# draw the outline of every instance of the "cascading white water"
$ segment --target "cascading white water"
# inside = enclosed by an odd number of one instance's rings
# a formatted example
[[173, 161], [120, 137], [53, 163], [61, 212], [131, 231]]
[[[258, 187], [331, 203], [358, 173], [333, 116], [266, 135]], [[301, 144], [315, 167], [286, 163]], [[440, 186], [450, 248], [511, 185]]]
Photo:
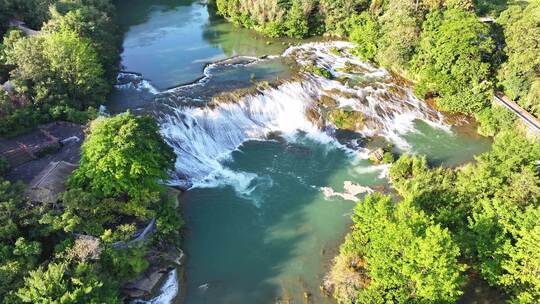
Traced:
[[[298, 131], [302, 131], [315, 140], [339, 145], [330, 135], [312, 122], [306, 115], [307, 109], [315, 109], [317, 102], [323, 94], [331, 97], [339, 103], [339, 107], [345, 107], [362, 113], [366, 120], [364, 129], [358, 131], [366, 136], [382, 135], [403, 148], [408, 144], [399, 136], [414, 129], [414, 120], [421, 119], [433, 125], [442, 126], [441, 122], [442, 116], [428, 107], [414, 96], [409, 88], [399, 86], [392, 82], [392, 78], [386, 71], [357, 60], [345, 51], [351, 44], [338, 42], [339, 43], [315, 43], [292, 48], [285, 52], [283, 56], [294, 56], [301, 65], [315, 64], [331, 71], [334, 76], [352, 78], [360, 76], [367, 80], [365, 84], [354, 86], [312, 75], [304, 75], [304, 80], [282, 84], [276, 88], [268, 88], [255, 95], [248, 95], [234, 102], [223, 102], [211, 107], [198, 107], [178, 106], [160, 117], [162, 135], [175, 150], [178, 156], [176, 167], [178, 174], [171, 182], [182, 183], [187, 178], [194, 187], [213, 187], [226, 184], [234, 187], [239, 193], [248, 194], [251, 190], [251, 181], [257, 177], [252, 174], [232, 171], [222, 166], [222, 161], [247, 140], [256, 140], [263, 139], [271, 132], [278, 132], [288, 139], [293, 140]], [[362, 71], [361, 75], [338, 71], [347, 66], [354, 66]], [[340, 48], [344, 50], [340, 56], [331, 52], [331, 48]]]
[[233, 172], [223, 167], [221, 161], [226, 158], [243, 143], [248, 140], [264, 139], [269, 132], [278, 132], [291, 140], [298, 131], [304, 131], [308, 136], [318, 140], [329, 142], [334, 141], [331, 137], [322, 132], [312, 123], [305, 116], [306, 109], [318, 96], [319, 89], [315, 82], [297, 83], [286, 83], [276, 89], [269, 89], [258, 95], [247, 96], [234, 103], [223, 103], [213, 108], [208, 107], [200, 108], [187, 107], [175, 109], [161, 118], [162, 135], [178, 154], [176, 167], [179, 172], [189, 177], [195, 187], [209, 187], [225, 184], [233, 185], [239, 192], [249, 191], [250, 182], [255, 176], [249, 174]]

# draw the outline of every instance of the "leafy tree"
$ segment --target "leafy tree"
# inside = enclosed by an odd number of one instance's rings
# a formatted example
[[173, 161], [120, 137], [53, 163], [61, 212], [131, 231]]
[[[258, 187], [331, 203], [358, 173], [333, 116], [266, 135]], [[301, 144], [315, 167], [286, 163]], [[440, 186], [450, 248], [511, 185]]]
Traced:
[[[407, 200], [394, 204], [391, 197], [377, 194], [368, 196], [356, 206], [352, 218], [354, 223], [352, 229], [340, 251], [340, 256], [353, 257], [348, 262], [350, 266], [345, 271], [356, 273], [356, 293], [344, 294], [340, 292], [348, 287], [339, 285], [352, 283], [339, 280], [332, 281], [336, 297], [340, 303], [453, 303], [461, 293], [460, 289], [462, 282], [461, 272], [464, 268], [458, 262], [459, 250], [448, 231], [435, 224], [422, 212], [418, 210]], [[329, 277], [331, 281], [335, 278], [344, 278], [343, 274], [337, 274], [338, 269], [334, 268]]]
[[41, 252], [41, 245], [36, 241], [29, 240], [24, 233], [28, 229], [27, 225], [32, 222], [31, 218], [25, 216], [25, 209], [22, 193], [22, 184], [13, 184], [0, 178], [0, 221], [2, 225], [0, 228], [0, 300], [7, 296], [8, 293], [18, 288], [22, 283], [22, 278], [26, 272], [34, 267], [38, 261], [38, 258]]
[[375, 58], [377, 62], [386, 67], [394, 69], [403, 72], [407, 70], [411, 59], [419, 42], [421, 16], [417, 10], [414, 1], [407, 0], [389, 1], [385, 12], [378, 19], [380, 26], [381, 37], [378, 42], [378, 51]]
[[531, 1], [524, 9], [517, 5], [511, 6], [508, 10], [504, 11], [498, 21], [503, 25], [506, 45], [504, 49], [508, 57], [507, 61], [502, 64], [498, 74], [498, 78], [506, 93], [510, 98], [515, 99], [525, 108], [540, 116], [540, 56], [538, 56], [538, 46], [540, 43], [540, 25], [538, 21], [540, 18], [540, 2]]
[[324, 19], [324, 27], [327, 32], [332, 32], [342, 36], [348, 34], [345, 23], [347, 19], [367, 9], [369, 2], [368, 0], [320, 0], [320, 12]]
[[494, 136], [499, 133], [504, 131], [513, 129], [516, 119], [515, 115], [507, 109], [501, 106], [492, 103], [491, 107], [485, 108], [476, 114], [476, 118], [480, 124], [479, 133], [488, 136]]
[[164, 142], [159, 133], [158, 127], [154, 119], [149, 116], [135, 116], [128, 112], [109, 118], [100, 118], [92, 123], [90, 133], [82, 147], [82, 156], [79, 168], [75, 171], [71, 180], [71, 184], [91, 191], [102, 196], [114, 196], [121, 197], [125, 195], [134, 200], [141, 200], [149, 197], [152, 193], [160, 190], [159, 181], [167, 177], [167, 171], [173, 168], [175, 157], [173, 150]]
[[7, 63], [16, 67], [12, 74], [14, 82], [20, 89], [22, 94], [28, 92], [36, 104], [48, 103], [53, 104], [66, 104], [81, 109], [91, 105], [103, 104], [107, 90], [107, 86], [103, 79], [103, 70], [97, 59], [97, 55], [87, 39], [77, 37], [74, 32], [59, 32], [53, 34], [30, 37], [18, 40], [14, 43], [13, 48], [6, 50]]
[[24, 286], [18, 290], [17, 295], [23, 303], [121, 303], [119, 298], [117, 292], [101, 279], [92, 265], [87, 263], [78, 263], [74, 265], [65, 262], [48, 264], [46, 268], [41, 267], [29, 273], [25, 280]]
[[300, 38], [304, 37], [308, 34], [309, 30], [308, 20], [305, 15], [304, 9], [300, 1], [294, 1], [290, 9], [284, 22], [284, 25], [286, 29], [286, 35], [292, 37]]
[[[60, 2], [51, 8], [52, 16], [50, 20], [45, 24], [42, 30], [49, 33], [64, 32], [74, 32], [79, 37], [88, 39], [91, 43], [92, 47], [96, 50], [100, 63], [106, 70], [109, 78], [114, 78], [116, 73], [116, 62], [118, 61], [119, 47], [119, 33], [118, 28], [112, 19], [110, 9], [100, 8], [90, 5], [74, 2], [70, 3]], [[94, 1], [84, 1], [88, 3]]]
[[390, 171], [391, 182], [400, 195], [429, 214], [438, 222], [452, 230], [465, 256], [471, 261], [474, 268], [490, 285], [500, 287], [513, 297], [515, 303], [537, 303], [539, 299], [540, 284], [533, 274], [539, 270], [536, 261], [536, 245], [531, 244], [537, 237], [538, 218], [540, 214], [540, 180], [537, 162], [540, 157], [540, 145], [530, 141], [517, 132], [505, 131], [496, 136], [491, 151], [477, 157], [477, 162], [458, 169], [429, 168], [425, 158], [402, 156], [393, 166]]
[[413, 60], [413, 72], [417, 75], [418, 82], [416, 89], [421, 96], [432, 95], [436, 96], [437, 103], [443, 110], [454, 112], [475, 113], [486, 107], [491, 98], [490, 65], [486, 58], [492, 53], [494, 46], [489, 34], [489, 28], [480, 22], [474, 13], [469, 12], [458, 9], [449, 9], [443, 12], [435, 11], [427, 15], [427, 19], [424, 23], [419, 50]]
[[355, 19], [355, 23], [350, 34], [350, 40], [356, 44], [355, 52], [364, 60], [374, 60], [377, 53], [377, 45], [380, 35], [380, 31], [378, 23], [366, 12], [364, 12]]

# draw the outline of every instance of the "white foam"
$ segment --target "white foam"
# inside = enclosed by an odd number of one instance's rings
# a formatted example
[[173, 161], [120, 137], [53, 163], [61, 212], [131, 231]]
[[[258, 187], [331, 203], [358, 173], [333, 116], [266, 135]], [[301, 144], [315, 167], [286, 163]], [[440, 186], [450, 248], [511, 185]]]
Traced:
[[165, 281], [161, 287], [158, 295], [150, 300], [142, 300], [138, 299], [131, 302], [133, 304], [168, 304], [173, 303], [177, 296], [179, 292], [178, 277], [176, 268], [175, 270], [170, 271]]
[[[331, 70], [336, 77], [351, 75], [337, 70], [348, 65], [355, 65], [362, 71], [362, 75], [371, 77], [366, 85], [354, 87], [307, 73], [302, 81], [286, 83], [276, 88], [268, 88], [254, 95], [248, 95], [230, 103], [225, 102], [209, 107], [178, 106], [158, 115], [163, 137], [174, 149], [178, 157], [176, 165], [177, 175], [172, 177], [171, 183], [180, 183], [188, 177], [194, 187], [215, 187], [232, 186], [239, 195], [244, 197], [252, 195], [257, 176], [253, 173], [234, 171], [223, 165], [224, 161], [245, 142], [251, 140], [263, 140], [270, 132], [279, 132], [288, 142], [297, 140], [299, 130], [312, 140], [335, 147], [344, 148], [326, 131], [322, 130], [306, 117], [306, 111], [317, 109], [316, 104], [323, 93], [337, 100], [340, 107], [347, 108], [360, 112], [365, 119], [365, 126], [358, 132], [368, 137], [379, 135], [385, 137], [402, 149], [408, 149], [409, 145], [401, 135], [415, 131], [414, 124], [415, 120], [424, 120], [433, 126], [444, 127], [441, 115], [416, 98], [410, 88], [394, 85], [388, 72], [358, 60], [346, 50], [352, 46], [346, 41], [332, 43], [311, 43], [290, 48], [282, 56], [295, 56], [301, 64], [316, 64]], [[237, 64], [232, 61], [224, 61], [208, 66], [205, 70], [205, 77], [193, 85], [200, 85], [210, 76], [213, 68], [220, 64]], [[341, 55], [334, 54], [330, 48], [342, 48]], [[366, 150], [355, 156], [365, 158]]]

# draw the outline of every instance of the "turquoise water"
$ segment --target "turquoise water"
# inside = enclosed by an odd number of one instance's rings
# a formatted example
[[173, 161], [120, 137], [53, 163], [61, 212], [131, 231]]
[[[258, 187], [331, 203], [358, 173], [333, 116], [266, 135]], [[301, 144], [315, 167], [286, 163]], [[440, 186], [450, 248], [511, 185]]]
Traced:
[[237, 28], [218, 17], [202, 1], [180, 0], [159, 0], [155, 1], [141, 0], [118, 1], [119, 20], [126, 30], [123, 46], [122, 60], [123, 70], [140, 73], [159, 89], [163, 89], [195, 81], [202, 76], [202, 71], [205, 65], [220, 60], [234, 56], [242, 55], [251, 56], [276, 55], [282, 52], [293, 40], [283, 40], [269, 39], [246, 29]]
[[[304, 140], [297, 144], [273, 142], [249, 142], [242, 146], [227, 163], [230, 169], [258, 174], [251, 194], [239, 196], [232, 187], [191, 190], [182, 196], [187, 227], [187, 236], [184, 244], [189, 257], [187, 267], [187, 303], [247, 303], [304, 303], [305, 293], [309, 295], [310, 303], [334, 303], [331, 299], [325, 297], [320, 293], [319, 288], [331, 260], [335, 255], [350, 222], [349, 217], [355, 202], [334, 198], [325, 198], [319, 187], [330, 187], [342, 193], [344, 181], [350, 181], [379, 190], [387, 184], [379, 176], [382, 170], [374, 167], [367, 160], [360, 160], [341, 150], [324, 144]], [[438, 129], [431, 128], [420, 121], [417, 125], [422, 133], [410, 134], [412, 151], [418, 150], [441, 163], [456, 165], [472, 159], [473, 154], [488, 149], [489, 140], [475, 140]]]
[[[187, 304], [322, 303], [334, 302], [320, 293], [319, 288], [331, 260], [336, 254], [350, 223], [349, 217], [355, 202], [334, 197], [328, 198], [323, 195], [320, 187], [331, 187], [334, 191], [343, 192], [344, 182], [349, 181], [383, 191], [388, 186], [382, 175], [385, 166], [376, 166], [333, 144], [316, 142], [300, 136], [296, 141], [247, 141], [222, 164], [233, 172], [244, 172], [256, 177], [239, 191], [234, 185], [188, 190], [181, 197], [186, 226], [183, 246], [188, 256], [184, 284]], [[280, 54], [291, 41], [270, 40], [248, 30], [236, 28], [215, 16], [203, 2], [173, 0], [163, 1], [137, 0], [133, 1], [119, 1], [119, 17], [126, 30], [122, 63], [125, 70], [141, 73], [152, 85], [161, 90], [195, 81], [203, 76], [204, 67], [215, 61], [238, 55], [260, 56], [268, 54]], [[145, 91], [125, 89], [116, 92], [110, 107], [112, 112], [143, 108], [158, 112], [166, 107], [149, 107], [153, 103], [169, 99], [171, 106], [186, 103], [205, 103], [217, 94], [239, 88], [251, 87], [253, 80], [277, 79], [288, 75], [288, 65], [276, 59], [257, 64], [219, 66], [212, 70], [211, 76], [204, 85], [176, 90], [159, 98]], [[396, 153], [410, 152], [427, 155], [430, 162], [437, 165], [456, 166], [472, 160], [474, 155], [489, 149], [490, 140], [478, 136], [471, 125], [456, 128], [451, 132], [433, 127], [421, 121], [416, 121], [416, 131], [402, 136], [411, 146], [407, 149], [395, 149]], [[367, 143], [370, 147], [387, 144], [381, 138]], [[227, 130], [223, 130], [223, 136], [227, 136]]]

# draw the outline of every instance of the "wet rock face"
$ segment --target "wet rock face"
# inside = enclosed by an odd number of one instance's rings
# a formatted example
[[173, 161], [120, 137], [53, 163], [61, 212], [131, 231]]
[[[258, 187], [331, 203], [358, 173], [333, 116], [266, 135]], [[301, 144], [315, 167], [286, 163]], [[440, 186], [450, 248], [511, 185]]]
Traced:
[[335, 99], [331, 97], [326, 95], [322, 95], [317, 103], [318, 106], [322, 108], [334, 108], [338, 106], [339, 104]]
[[170, 271], [178, 267], [183, 267], [185, 260], [185, 255], [181, 249], [171, 248], [166, 251], [152, 251], [147, 258], [150, 264], [150, 267], [136, 278], [122, 286], [122, 292], [129, 298], [133, 299], [150, 297], [153, 294], [160, 288]]

